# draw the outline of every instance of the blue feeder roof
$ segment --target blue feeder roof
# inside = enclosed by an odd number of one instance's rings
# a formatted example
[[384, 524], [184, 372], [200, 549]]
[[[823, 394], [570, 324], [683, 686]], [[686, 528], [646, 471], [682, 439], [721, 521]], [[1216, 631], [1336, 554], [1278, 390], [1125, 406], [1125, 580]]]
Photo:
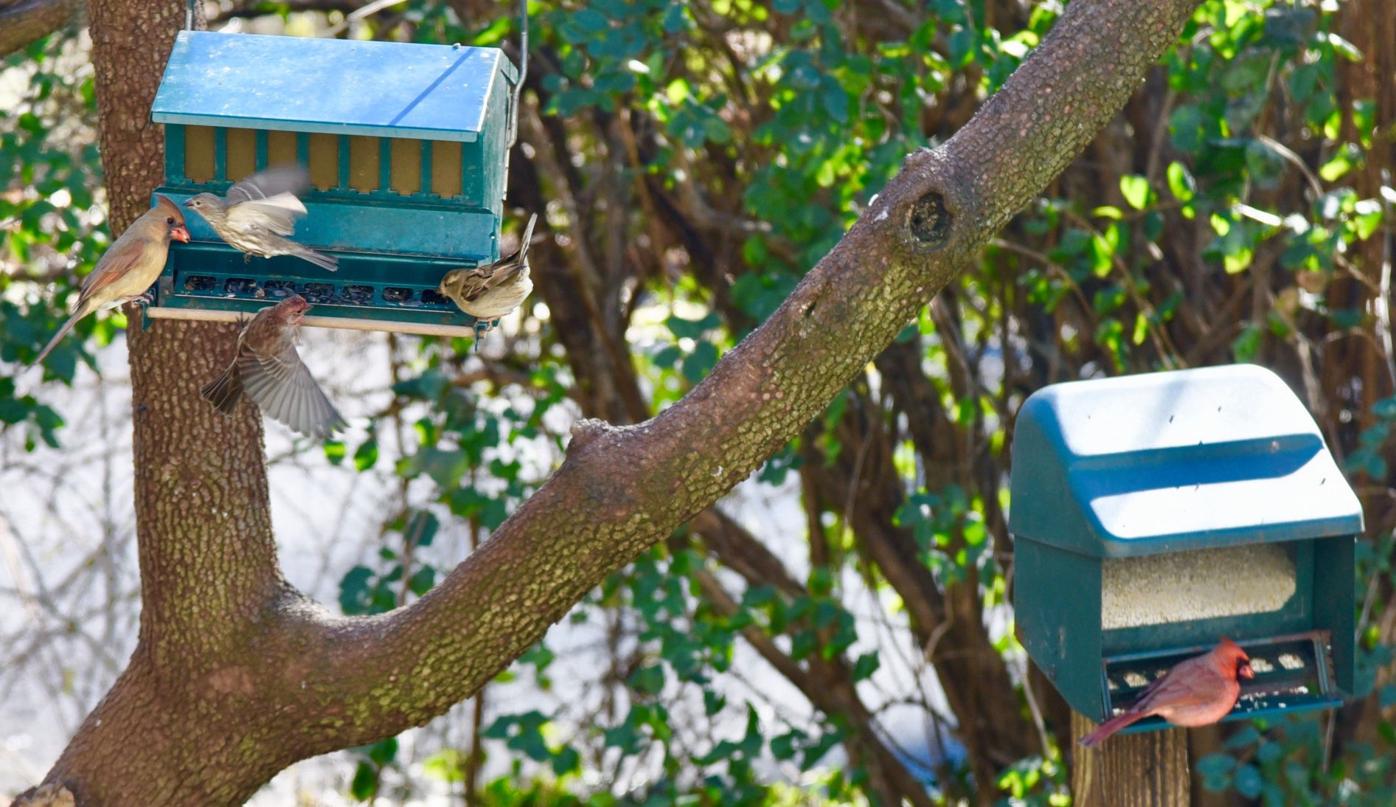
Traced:
[[518, 73], [499, 49], [489, 48], [187, 31], [179, 32], [152, 109], [152, 120], [161, 123], [473, 142], [481, 135], [493, 81], [515, 82]]
[[1016, 538], [1037, 541], [1091, 556], [1134, 556], [1226, 545], [1354, 535], [1363, 529], [1360, 504], [1333, 460], [1312, 417], [1287, 385], [1271, 371], [1248, 364], [1051, 385], [1032, 395], [1022, 406], [1015, 429], [1010, 528]]

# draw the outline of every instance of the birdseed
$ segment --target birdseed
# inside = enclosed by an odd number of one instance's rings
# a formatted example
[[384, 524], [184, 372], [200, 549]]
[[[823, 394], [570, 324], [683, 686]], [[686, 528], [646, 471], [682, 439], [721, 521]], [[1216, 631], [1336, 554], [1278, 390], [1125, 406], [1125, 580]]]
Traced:
[[1296, 571], [1287, 549], [1275, 544], [1254, 544], [1242, 546], [1137, 557], [1105, 559], [1102, 570], [1102, 628], [1116, 629], [1276, 611], [1284, 606], [1296, 591]]

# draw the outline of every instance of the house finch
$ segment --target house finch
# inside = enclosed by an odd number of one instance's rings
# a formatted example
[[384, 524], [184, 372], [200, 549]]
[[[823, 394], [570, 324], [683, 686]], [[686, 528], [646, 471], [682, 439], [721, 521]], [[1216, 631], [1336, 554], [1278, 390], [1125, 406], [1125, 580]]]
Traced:
[[99, 309], [114, 307], [135, 299], [150, 301], [146, 293], [159, 276], [165, 265], [171, 239], [188, 242], [189, 236], [182, 213], [171, 200], [160, 195], [155, 205], [129, 226], [106, 251], [83, 282], [75, 311], [41, 351], [32, 364], [39, 365], [63, 337], [73, 328], [77, 321]]
[[269, 416], [294, 430], [313, 437], [326, 438], [345, 424], [342, 417], [317, 384], [295, 349], [297, 330], [309, 305], [301, 296], [293, 295], [277, 304], [260, 311], [239, 334], [235, 356], [228, 368], [219, 378], [203, 387], [200, 394], [222, 412], [230, 414], [244, 391]]
[[537, 216], [532, 214], [527, 224], [517, 252], [490, 265], [468, 269], [464, 268], [448, 271], [439, 285], [439, 292], [452, 300], [466, 313], [475, 318], [476, 347], [477, 351], [480, 339], [497, 325], [499, 319], [519, 306], [531, 291], [533, 286], [526, 257]]
[[185, 201], [184, 205], [200, 214], [223, 240], [243, 253], [268, 258], [280, 255], [290, 255], [302, 258], [329, 271], [337, 271], [337, 259], [296, 243], [285, 237], [294, 234], [295, 219], [308, 211], [296, 196], [308, 187], [308, 178], [304, 169], [297, 166], [282, 166], [268, 169], [235, 183], [224, 198], [208, 193], [201, 193]]
[[1237, 677], [1254, 678], [1247, 653], [1231, 640], [1224, 638], [1208, 653], [1180, 662], [1146, 687], [1132, 706], [1120, 715], [1110, 718], [1080, 740], [1082, 746], [1093, 747], [1120, 730], [1139, 720], [1152, 715], [1160, 716], [1175, 726], [1194, 727], [1215, 723], [1228, 714], [1237, 702], [1241, 688]]

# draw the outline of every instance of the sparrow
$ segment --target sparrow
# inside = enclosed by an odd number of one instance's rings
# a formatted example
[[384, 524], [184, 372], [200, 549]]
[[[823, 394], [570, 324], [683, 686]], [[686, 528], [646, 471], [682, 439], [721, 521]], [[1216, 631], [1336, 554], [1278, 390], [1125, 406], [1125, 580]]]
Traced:
[[312, 377], [295, 348], [297, 332], [309, 305], [300, 295], [293, 295], [258, 312], [239, 334], [234, 359], [221, 376], [201, 389], [201, 395], [223, 414], [230, 414], [244, 392], [270, 417], [305, 435], [323, 439], [347, 424]]
[[223, 199], [212, 193], [200, 193], [185, 201], [184, 205], [200, 214], [225, 242], [249, 256], [268, 258], [280, 255], [290, 255], [301, 258], [329, 271], [337, 271], [337, 259], [291, 241], [287, 236], [293, 235], [296, 218], [308, 212], [297, 196], [310, 186], [306, 170], [298, 166], [281, 166], [270, 168], [245, 178], [231, 186]]
[[31, 365], [39, 365], [80, 319], [100, 309], [115, 307], [132, 300], [151, 302], [147, 291], [158, 278], [165, 265], [170, 241], [188, 242], [190, 238], [182, 213], [170, 199], [158, 195], [156, 204], [128, 227], [104, 253], [93, 270], [82, 283], [75, 311], [46, 345]]
[[514, 253], [496, 262], [482, 267], [457, 269], [447, 272], [439, 285], [439, 292], [453, 301], [466, 313], [475, 318], [475, 345], [477, 352], [481, 338], [497, 326], [500, 318], [517, 308], [533, 289], [527, 255], [537, 215], [531, 214], [518, 248]]
[[1210, 652], [1178, 663], [1144, 689], [1134, 704], [1121, 714], [1107, 720], [1079, 741], [1083, 747], [1093, 747], [1120, 730], [1145, 717], [1157, 714], [1175, 726], [1192, 727], [1212, 724], [1226, 716], [1237, 702], [1241, 689], [1238, 677], [1249, 679], [1255, 677], [1246, 652], [1231, 640], [1225, 638]]

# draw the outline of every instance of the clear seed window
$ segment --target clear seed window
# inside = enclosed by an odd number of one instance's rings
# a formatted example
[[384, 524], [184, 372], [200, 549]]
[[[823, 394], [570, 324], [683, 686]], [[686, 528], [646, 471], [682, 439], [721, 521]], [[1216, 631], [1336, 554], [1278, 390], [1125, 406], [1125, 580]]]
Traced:
[[1272, 612], [1282, 609], [1297, 590], [1296, 568], [1290, 553], [1282, 544], [1254, 544], [1152, 556], [1104, 559], [1102, 571], [1102, 627], [1107, 630]]

